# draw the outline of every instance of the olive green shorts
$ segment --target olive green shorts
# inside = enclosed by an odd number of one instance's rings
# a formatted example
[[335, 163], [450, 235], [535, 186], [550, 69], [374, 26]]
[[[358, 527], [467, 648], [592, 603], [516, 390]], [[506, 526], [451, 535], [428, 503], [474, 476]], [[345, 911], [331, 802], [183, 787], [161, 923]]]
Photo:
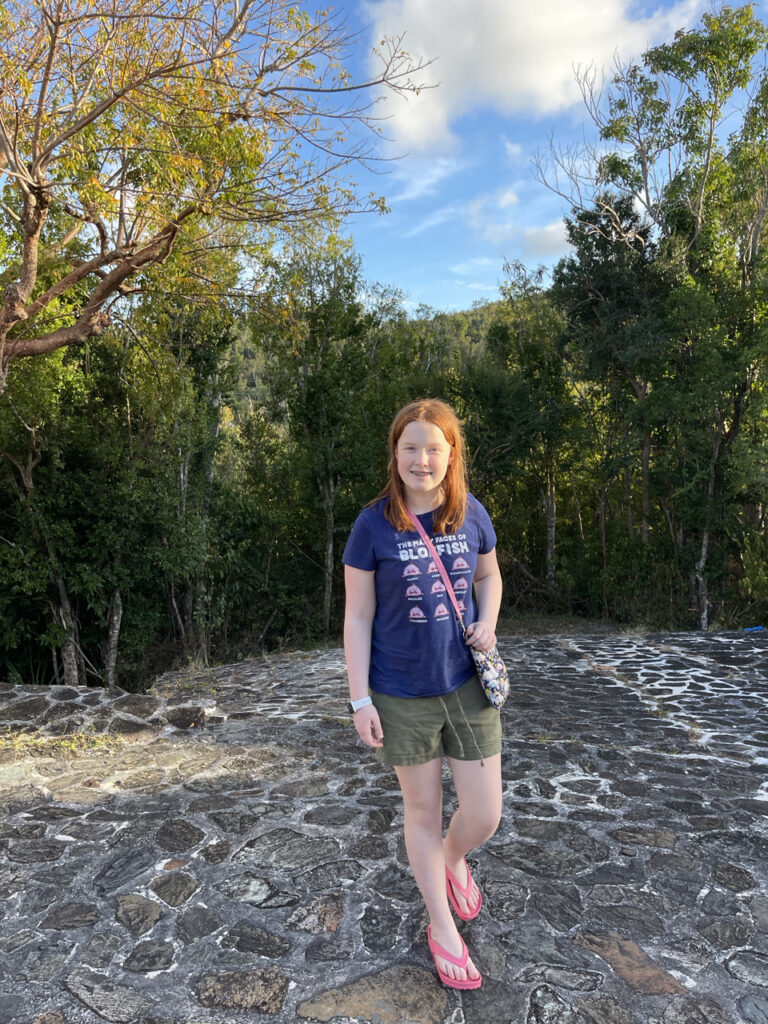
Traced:
[[501, 752], [501, 728], [500, 713], [488, 703], [476, 674], [455, 691], [443, 696], [403, 698], [372, 692], [371, 696], [380, 718], [384, 736], [383, 747], [375, 749], [377, 758], [384, 763], [395, 766], [418, 765], [443, 756], [474, 762]]

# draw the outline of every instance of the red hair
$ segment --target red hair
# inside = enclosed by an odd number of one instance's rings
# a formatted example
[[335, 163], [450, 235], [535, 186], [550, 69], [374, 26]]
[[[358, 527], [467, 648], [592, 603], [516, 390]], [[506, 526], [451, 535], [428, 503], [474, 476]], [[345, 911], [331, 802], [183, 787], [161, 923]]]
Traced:
[[442, 504], [434, 511], [433, 528], [436, 533], [445, 534], [447, 530], [453, 531], [462, 525], [466, 512], [467, 490], [463, 435], [459, 421], [452, 407], [440, 399], [420, 399], [402, 408], [393, 419], [389, 434], [388, 484], [370, 505], [387, 498], [384, 515], [395, 528], [406, 533], [414, 528], [408, 513], [404, 485], [397, 468], [397, 446], [401, 435], [410, 422], [430, 422], [441, 430], [453, 454], [441, 487], [443, 499]]

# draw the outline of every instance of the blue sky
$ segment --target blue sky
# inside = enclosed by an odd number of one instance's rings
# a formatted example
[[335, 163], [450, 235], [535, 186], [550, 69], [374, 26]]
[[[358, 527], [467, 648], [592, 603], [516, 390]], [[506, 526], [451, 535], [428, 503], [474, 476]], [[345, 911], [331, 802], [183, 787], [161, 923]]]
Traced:
[[[379, 174], [358, 170], [354, 175], [362, 191], [384, 194], [392, 211], [388, 215], [356, 217], [349, 224], [367, 279], [402, 288], [410, 310], [424, 302], [438, 310], [466, 309], [476, 300], [497, 298], [505, 260], [522, 259], [528, 266], [551, 265], [566, 251], [562, 220], [568, 205], [537, 181], [531, 164], [538, 152], [547, 151], [550, 136], [561, 146], [579, 142], [590, 129], [573, 67], [591, 64], [610, 73], [615, 56], [638, 58], [648, 46], [671, 38], [677, 28], [692, 28], [713, 5], [696, 0], [404, 0], [343, 0], [338, 4], [369, 49], [382, 35], [406, 33], [404, 44], [412, 54], [434, 60], [424, 77], [437, 85], [406, 101], [390, 96], [379, 108], [389, 117], [384, 128], [390, 140], [379, 147], [381, 155], [401, 158], [379, 166]], [[766, 3], [756, 5], [764, 17]]]

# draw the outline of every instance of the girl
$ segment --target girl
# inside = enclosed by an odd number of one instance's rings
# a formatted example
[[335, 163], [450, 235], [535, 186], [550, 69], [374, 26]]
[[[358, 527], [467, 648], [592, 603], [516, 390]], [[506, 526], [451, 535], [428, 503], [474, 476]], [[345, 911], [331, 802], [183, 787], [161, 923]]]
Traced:
[[[468, 644], [484, 651], [492, 647], [503, 588], [495, 551], [496, 536], [485, 508], [467, 491], [461, 427], [451, 407], [439, 400], [419, 400], [403, 408], [394, 419], [389, 436], [389, 482], [357, 518], [344, 553], [346, 592], [345, 645], [352, 713], [358, 734], [383, 762], [394, 766], [404, 799], [405, 841], [409, 862], [429, 914], [428, 942], [441, 982], [458, 989], [479, 988], [482, 980], [451, 915], [449, 901], [459, 919], [472, 920], [481, 910], [482, 896], [464, 856], [495, 832], [502, 810], [500, 713], [488, 704], [477, 678]], [[469, 624], [465, 642], [443, 582], [408, 513], [416, 515], [437, 548]], [[442, 833], [442, 758], [447, 757], [459, 803], [444, 837]]]

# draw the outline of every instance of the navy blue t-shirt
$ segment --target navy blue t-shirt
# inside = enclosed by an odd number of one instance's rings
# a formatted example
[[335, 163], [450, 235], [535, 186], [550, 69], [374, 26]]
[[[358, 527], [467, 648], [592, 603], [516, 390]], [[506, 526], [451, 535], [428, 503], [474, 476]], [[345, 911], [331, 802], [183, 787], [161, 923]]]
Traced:
[[[375, 572], [376, 609], [372, 629], [369, 686], [376, 692], [403, 697], [437, 696], [451, 692], [469, 679], [475, 671], [473, 659], [465, 643], [449, 596], [429, 552], [415, 529], [400, 533], [384, 516], [386, 498], [361, 512], [353, 527], [343, 555], [343, 562], [353, 568]], [[496, 546], [496, 536], [487, 511], [472, 495], [468, 495], [465, 519], [461, 527], [451, 534], [433, 534], [433, 511], [417, 517], [434, 544], [449, 575], [466, 624], [476, 621], [476, 613], [472, 587], [478, 555], [490, 552]]]

